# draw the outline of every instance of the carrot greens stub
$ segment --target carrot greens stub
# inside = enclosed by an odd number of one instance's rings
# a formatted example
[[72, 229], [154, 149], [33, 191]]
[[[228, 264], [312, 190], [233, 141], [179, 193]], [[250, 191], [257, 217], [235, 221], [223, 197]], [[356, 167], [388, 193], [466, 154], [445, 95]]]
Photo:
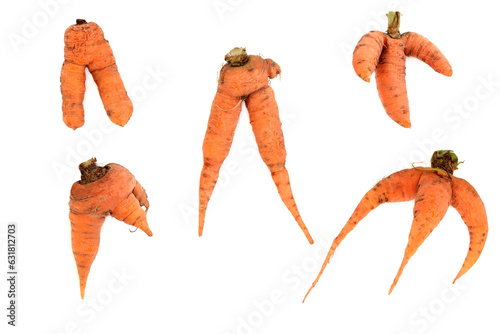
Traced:
[[391, 11], [386, 15], [388, 18], [388, 27], [387, 34], [392, 38], [401, 38], [401, 35], [399, 30], [401, 13], [398, 11], [395, 12]]
[[248, 56], [246, 50], [246, 48], [238, 47], [234, 47], [230, 52], [226, 54], [225, 59], [232, 67], [236, 67], [244, 65], [248, 62]]

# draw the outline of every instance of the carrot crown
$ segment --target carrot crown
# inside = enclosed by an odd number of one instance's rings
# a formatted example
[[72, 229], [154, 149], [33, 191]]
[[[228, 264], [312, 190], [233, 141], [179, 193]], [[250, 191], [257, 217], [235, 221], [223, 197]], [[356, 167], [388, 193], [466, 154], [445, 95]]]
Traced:
[[401, 35], [399, 30], [401, 13], [398, 11], [395, 12], [391, 11], [386, 15], [388, 18], [388, 28], [387, 33], [391, 38], [395, 38], [397, 39], [401, 38]]
[[457, 169], [457, 167], [460, 163], [456, 154], [451, 150], [439, 150], [434, 152], [431, 158], [431, 168], [438, 168], [443, 170], [450, 174], [453, 174], [453, 171]]
[[81, 173], [81, 180], [78, 182], [83, 185], [96, 181], [104, 177], [108, 171], [109, 167], [103, 166], [105, 167], [97, 166], [96, 162], [96, 158], [92, 158], [84, 162], [79, 165], [79, 169]]
[[231, 66], [236, 67], [245, 65], [248, 61], [248, 56], [246, 50], [246, 48], [238, 47], [234, 47], [230, 52], [225, 55], [225, 59]]

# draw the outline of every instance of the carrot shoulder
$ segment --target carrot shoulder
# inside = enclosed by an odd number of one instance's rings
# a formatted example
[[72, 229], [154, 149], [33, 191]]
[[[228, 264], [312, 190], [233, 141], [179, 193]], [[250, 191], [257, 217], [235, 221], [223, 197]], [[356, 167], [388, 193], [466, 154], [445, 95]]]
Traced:
[[454, 281], [454, 282], [463, 275], [475, 264], [483, 250], [486, 240], [488, 232], [488, 225], [485, 207], [477, 192], [472, 185], [465, 180], [457, 177], [453, 177], [453, 194], [451, 204], [458, 212], [461, 216], [469, 231], [470, 241], [469, 248], [464, 263]]
[[319, 273], [304, 298], [304, 301], [317, 283], [334, 253], [336, 249], [343, 240], [366, 215], [381, 204], [388, 202], [400, 202], [413, 200], [417, 193], [417, 186], [422, 175], [423, 171], [418, 169], [407, 169], [396, 172], [379, 181], [376, 185], [365, 194], [357, 206], [349, 219], [333, 242]]

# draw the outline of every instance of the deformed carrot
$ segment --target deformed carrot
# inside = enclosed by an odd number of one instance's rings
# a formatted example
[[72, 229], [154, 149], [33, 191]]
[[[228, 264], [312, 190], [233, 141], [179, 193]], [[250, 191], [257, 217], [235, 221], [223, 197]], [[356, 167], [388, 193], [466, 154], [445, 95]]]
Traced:
[[147, 235], [153, 236], [146, 219], [146, 213], [140, 206], [144, 206], [148, 210], [149, 204], [145, 190], [129, 171], [120, 165], [112, 163], [102, 167], [96, 165], [96, 159], [94, 158], [82, 163], [79, 167], [82, 174], [81, 180], [76, 182], [72, 186], [69, 205], [70, 213], [72, 247], [79, 275], [81, 296], [83, 300], [88, 274], [99, 249], [101, 227], [107, 216], [111, 216], [128, 224], [144, 231]]
[[365, 194], [349, 219], [333, 242], [318, 275], [304, 298], [304, 301], [310, 292], [315, 286], [319, 280], [336, 249], [344, 239], [365, 216], [381, 204], [389, 202], [400, 202], [413, 200], [416, 195], [418, 182], [423, 172], [422, 170], [414, 169], [406, 169], [392, 174], [381, 180], [371, 189]]
[[261, 157], [269, 169], [282, 200], [292, 214], [310, 243], [314, 243], [300, 215], [292, 193], [288, 173], [285, 167], [286, 152], [277, 103], [272, 89], [267, 82], [281, 73], [280, 66], [270, 59], [264, 59], [259, 56], [247, 55], [245, 48], [236, 48], [226, 55], [226, 63], [221, 70], [217, 91], [213, 102], [203, 145], [204, 163], [200, 178], [199, 197], [199, 236], [203, 233], [205, 215], [208, 203], [217, 181], [220, 169], [229, 152], [242, 107], [243, 100], [248, 110], [251, 123]]
[[451, 201], [451, 205], [459, 212], [469, 231], [470, 239], [469, 248], [463, 265], [456, 277], [454, 282], [468, 271], [476, 262], [483, 250], [488, 232], [488, 227], [486, 213], [483, 202], [472, 185], [471, 185], [465, 180], [457, 177], [453, 177], [453, 195]]
[[333, 242], [319, 273], [304, 297], [304, 301], [319, 280], [336, 249], [349, 232], [371, 211], [383, 203], [415, 200], [413, 213], [414, 217], [409, 235], [408, 242], [400, 268], [389, 291], [391, 293], [409, 260], [445, 215], [449, 206], [455, 207], [468, 227], [470, 235], [470, 244], [468, 253], [463, 266], [455, 280], [464, 274], [477, 260], [484, 246], [486, 239], [488, 228], [485, 208], [479, 196], [472, 186], [464, 180], [453, 176], [453, 172], [459, 164], [457, 156], [451, 150], [442, 150], [434, 152], [431, 161], [431, 167], [406, 169], [392, 174], [378, 182], [362, 199], [347, 222]]
[[116, 61], [108, 42], [104, 37], [102, 29], [96, 24], [92, 22], [88, 23], [84, 20], [78, 19], [75, 24], [66, 29], [64, 37], [65, 44], [64, 53], [64, 60], [61, 72], [61, 84], [63, 120], [67, 126], [75, 130], [84, 124], [84, 113], [83, 102], [85, 91], [85, 68], [88, 68], [99, 90], [99, 93], [105, 109], [111, 121], [117, 125], [124, 126], [132, 116], [133, 106], [128, 96], [117, 68]]
[[445, 173], [441, 173], [434, 171], [424, 171], [419, 179], [413, 212], [414, 216], [410, 231], [408, 243], [405, 251], [403, 259], [397, 274], [390, 288], [389, 295], [396, 285], [405, 267], [409, 260], [415, 253], [420, 246], [444, 217], [450, 204], [452, 192], [452, 180], [450, 176]]
[[414, 32], [407, 32], [402, 34], [399, 32], [400, 12], [389, 12], [388, 16], [389, 22], [387, 33], [372, 31], [364, 35], [355, 47], [353, 54], [353, 66], [356, 73], [360, 78], [368, 82], [373, 72], [375, 72], [378, 94], [386, 113], [397, 123], [406, 128], [411, 127], [405, 77], [406, 67], [405, 63], [407, 56], [415, 57], [423, 61], [440, 74], [451, 76], [452, 72], [451, 66], [440, 50], [426, 38]]

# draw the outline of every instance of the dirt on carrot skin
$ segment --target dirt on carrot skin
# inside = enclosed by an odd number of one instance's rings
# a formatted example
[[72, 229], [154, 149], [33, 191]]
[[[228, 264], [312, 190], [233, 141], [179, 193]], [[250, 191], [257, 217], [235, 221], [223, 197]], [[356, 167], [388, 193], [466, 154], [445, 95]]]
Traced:
[[98, 166], [96, 163], [96, 157], [89, 160], [80, 164], [79, 169], [81, 173], [81, 180], [77, 182], [83, 185], [91, 183], [96, 181], [104, 177], [107, 173], [109, 169], [109, 166]]

